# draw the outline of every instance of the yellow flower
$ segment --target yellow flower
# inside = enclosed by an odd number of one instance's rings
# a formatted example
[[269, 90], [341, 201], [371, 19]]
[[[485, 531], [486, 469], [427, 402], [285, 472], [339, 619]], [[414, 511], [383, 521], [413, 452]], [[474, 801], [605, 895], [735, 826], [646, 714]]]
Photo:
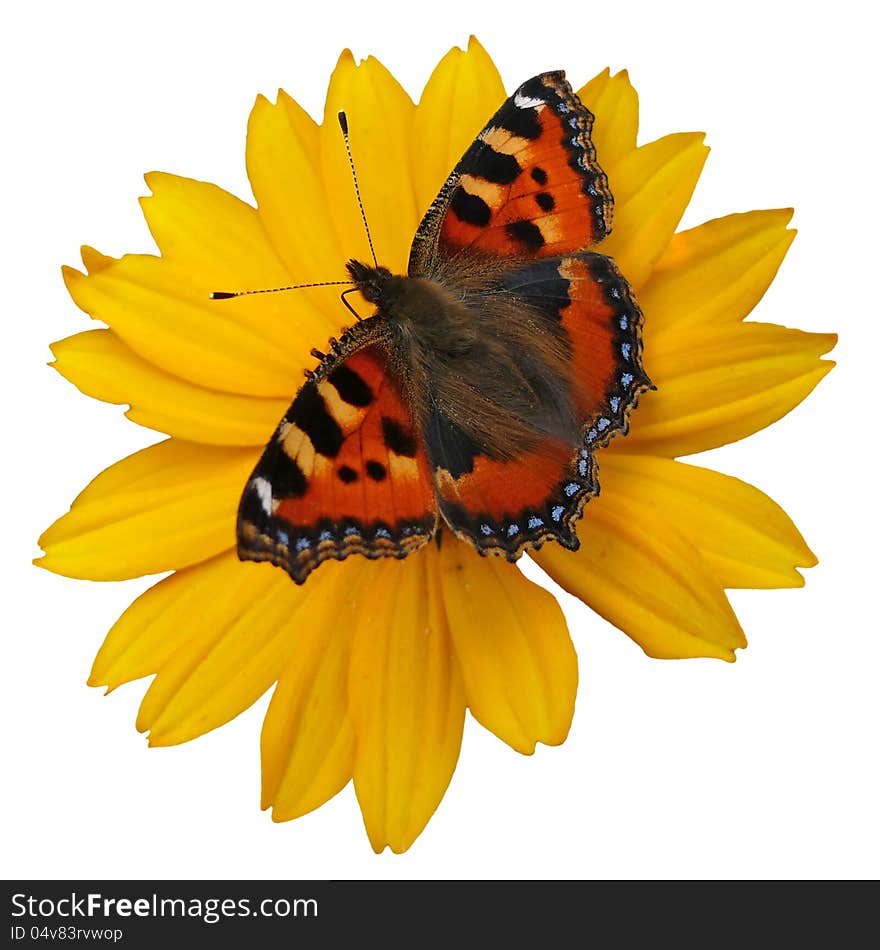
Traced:
[[[124, 459], [98, 476], [43, 536], [41, 565], [62, 575], [106, 581], [171, 571], [119, 617], [95, 660], [89, 683], [111, 687], [155, 673], [136, 722], [153, 746], [182, 743], [229, 721], [276, 684], [262, 733], [263, 804], [277, 821], [296, 818], [321, 805], [353, 779], [372, 847], [405, 851], [420, 833], [446, 790], [458, 757], [466, 708], [484, 726], [521, 753], [564, 741], [572, 718], [578, 676], [576, 658], [561, 610], [551, 595], [500, 558], [482, 558], [450, 536], [401, 561], [354, 558], [324, 566], [300, 588], [273, 566], [239, 562], [234, 550], [236, 509], [245, 481], [301, 381], [310, 349], [339, 331], [346, 314], [329, 288], [253, 297], [232, 308], [208, 301], [212, 289], [275, 287], [296, 281], [343, 279], [346, 259], [370, 259], [335, 114], [347, 110], [364, 199], [381, 263], [403, 274], [416, 225], [455, 163], [506, 94], [486, 51], [473, 39], [466, 53], [454, 48], [437, 66], [417, 107], [380, 63], [343, 54], [330, 80], [324, 122], [318, 126], [288, 95], [256, 100], [247, 131], [247, 166], [257, 208], [209, 184], [153, 172], [142, 208], [161, 254], [109, 258], [84, 248], [86, 274], [65, 267], [65, 281], [76, 304], [109, 328], [88, 330], [54, 344], [55, 368], [88, 396], [129, 406], [128, 417], [171, 438]], [[645, 312], [645, 365], [658, 390], [643, 396], [628, 437], [615, 440], [599, 457], [602, 494], [585, 508], [577, 554], [550, 543], [533, 556], [549, 574], [657, 657], [709, 656], [730, 660], [746, 640], [725, 595], [725, 587], [796, 587], [815, 558], [782, 508], [747, 483], [675, 459], [742, 438], [782, 417], [808, 394], [833, 364], [820, 359], [836, 338], [744, 320], [769, 286], [793, 237], [788, 209], [735, 214], [675, 234], [708, 152], [701, 134], [683, 132], [637, 147], [638, 102], [626, 74], [604, 71], [578, 92], [595, 117], [594, 142], [615, 198], [614, 232], [598, 249], [615, 257]]]

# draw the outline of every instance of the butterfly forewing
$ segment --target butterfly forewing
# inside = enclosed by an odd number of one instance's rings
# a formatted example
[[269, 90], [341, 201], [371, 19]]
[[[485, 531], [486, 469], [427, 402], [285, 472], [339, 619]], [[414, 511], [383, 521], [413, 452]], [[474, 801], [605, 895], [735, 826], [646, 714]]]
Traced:
[[269, 561], [284, 568], [298, 584], [324, 560], [360, 553], [369, 557], [404, 556], [428, 542], [436, 527], [436, 504], [426, 457], [408, 410], [387, 365], [387, 345], [381, 319], [372, 317], [346, 333], [296, 396], [255, 469], [243, 493], [238, 516], [238, 549], [241, 559]]
[[430, 275], [438, 259], [466, 250], [508, 257], [561, 256], [596, 244], [610, 233], [613, 203], [606, 176], [598, 164], [590, 136], [594, 118], [573, 93], [562, 72], [548, 72], [524, 83], [498, 110], [457, 165], [421, 223], [412, 246], [408, 273], [413, 276]]

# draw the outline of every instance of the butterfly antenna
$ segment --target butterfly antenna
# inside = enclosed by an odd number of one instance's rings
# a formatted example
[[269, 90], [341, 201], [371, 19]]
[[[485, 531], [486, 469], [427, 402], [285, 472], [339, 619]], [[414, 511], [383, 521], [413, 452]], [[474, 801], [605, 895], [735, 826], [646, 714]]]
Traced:
[[223, 300], [248, 295], [280, 292], [297, 289], [336, 285], [350, 285], [354, 282], [350, 281], [335, 281], [308, 283], [275, 288], [237, 291], [233, 292], [215, 291], [210, 294], [210, 299], [215, 300]]
[[349, 134], [347, 118], [344, 111], [338, 111], [338, 120], [344, 139], [349, 162], [353, 178], [356, 195], [367, 237], [375, 268], [379, 268], [363, 204], [349, 139]]

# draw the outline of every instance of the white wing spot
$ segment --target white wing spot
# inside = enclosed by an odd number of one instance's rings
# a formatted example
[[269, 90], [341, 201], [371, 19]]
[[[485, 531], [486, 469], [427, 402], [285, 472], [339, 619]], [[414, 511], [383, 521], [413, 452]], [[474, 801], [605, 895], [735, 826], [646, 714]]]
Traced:
[[273, 501], [271, 484], [264, 477], [257, 477], [252, 480], [251, 487], [255, 491], [259, 498], [263, 509], [267, 515], [272, 515], [273, 511]]
[[537, 106], [545, 104], [543, 99], [536, 98], [525, 96], [517, 93], [514, 98], [514, 102], [515, 106], [521, 109], [526, 109], [533, 108]]

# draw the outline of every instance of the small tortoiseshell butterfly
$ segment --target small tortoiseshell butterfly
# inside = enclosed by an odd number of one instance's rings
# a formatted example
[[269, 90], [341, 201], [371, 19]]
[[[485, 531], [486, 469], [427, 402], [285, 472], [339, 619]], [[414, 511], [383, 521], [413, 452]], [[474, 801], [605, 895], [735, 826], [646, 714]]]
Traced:
[[590, 138], [593, 118], [558, 71], [526, 81], [496, 112], [452, 172], [416, 231], [406, 277], [352, 260], [346, 265], [355, 287], [377, 311], [330, 342], [328, 354], [312, 351], [320, 360], [281, 421], [243, 491], [237, 525], [239, 557], [282, 566], [298, 584], [324, 560], [352, 555], [405, 557], [437, 535], [443, 523], [480, 553], [499, 552], [511, 560], [551, 539], [572, 550], [578, 547], [574, 526], [586, 501], [599, 491], [594, 451], [622, 431], [640, 393], [651, 386], [641, 364], [641, 311], [612, 259], [584, 249], [601, 241], [610, 231], [613, 199]]

